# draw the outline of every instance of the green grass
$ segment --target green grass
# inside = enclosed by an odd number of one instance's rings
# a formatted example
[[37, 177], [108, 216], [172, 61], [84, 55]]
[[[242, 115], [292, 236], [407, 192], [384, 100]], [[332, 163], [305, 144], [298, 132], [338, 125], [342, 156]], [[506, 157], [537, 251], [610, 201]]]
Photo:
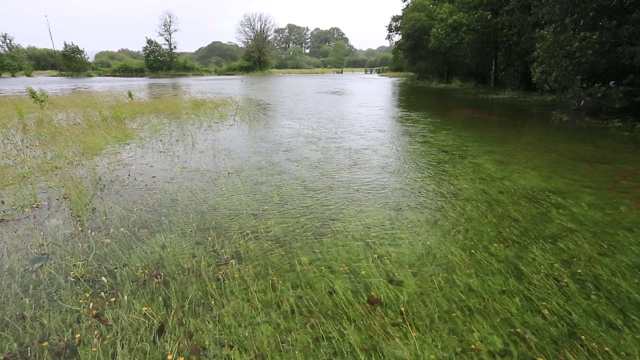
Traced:
[[[81, 94], [52, 96], [46, 108], [39, 107], [27, 97], [0, 97], [0, 133], [4, 136], [0, 146], [0, 194], [9, 192], [12, 187], [31, 187], [44, 182], [65, 190], [62, 195], [73, 204], [72, 209], [80, 210], [90, 208], [86, 195], [93, 191], [84, 188], [85, 181], [79, 179], [77, 174], [85, 174], [90, 161], [108, 149], [133, 141], [141, 135], [160, 131], [176, 120], [188, 121], [198, 118], [204, 121], [213, 119], [217, 121], [239, 105], [229, 99], [208, 100], [204, 99], [183, 99], [179, 97], [171, 97], [163, 99], [144, 99], [131, 101], [125, 94]], [[13, 208], [25, 208], [24, 199], [9, 199]], [[78, 211], [79, 216], [86, 211]]]
[[[150, 359], [272, 358], [487, 359], [631, 359], [640, 357], [640, 323], [638, 217], [637, 169], [635, 162], [603, 155], [601, 161], [615, 164], [615, 168], [580, 169], [579, 152], [560, 147], [561, 158], [528, 158], [520, 143], [496, 143], [451, 127], [440, 129], [409, 150], [436, 171], [435, 176], [445, 195], [439, 204], [442, 217], [428, 217], [424, 209], [350, 209], [328, 224], [324, 214], [302, 214], [296, 218], [284, 218], [275, 201], [266, 205], [248, 200], [251, 190], [232, 186], [234, 180], [216, 179], [217, 195], [213, 200], [196, 191], [179, 194], [183, 203], [162, 193], [152, 207], [125, 211], [107, 209], [97, 229], [34, 236], [26, 252], [0, 251], [0, 354], [9, 359], [35, 358]], [[95, 204], [88, 202], [100, 181], [91, 170], [89, 159], [140, 134], [154, 134], [180, 118], [186, 126], [212, 118], [223, 118], [228, 108], [238, 104], [205, 100], [166, 99], [131, 102], [86, 95], [52, 97], [53, 103], [46, 111], [14, 98], [0, 104], [4, 128], [25, 136], [21, 141], [50, 146], [56, 166], [67, 170], [60, 183], [81, 214]], [[23, 207], [33, 201], [34, 183], [57, 173], [54, 167], [39, 159], [44, 152], [29, 153], [26, 147], [2, 148], [20, 166], [27, 177], [2, 172], [4, 182], [24, 188], [16, 203]], [[69, 144], [64, 132], [79, 131], [93, 139]], [[166, 217], [157, 214], [177, 204], [192, 204]], [[277, 197], [297, 199], [285, 183]], [[218, 223], [224, 211], [234, 213], [233, 221]], [[557, 179], [559, 167], [574, 174]], [[54, 125], [61, 119], [77, 119], [67, 125]], [[24, 108], [22, 118], [10, 110]], [[619, 172], [628, 175], [612, 184]], [[409, 128], [427, 126], [418, 121]]]

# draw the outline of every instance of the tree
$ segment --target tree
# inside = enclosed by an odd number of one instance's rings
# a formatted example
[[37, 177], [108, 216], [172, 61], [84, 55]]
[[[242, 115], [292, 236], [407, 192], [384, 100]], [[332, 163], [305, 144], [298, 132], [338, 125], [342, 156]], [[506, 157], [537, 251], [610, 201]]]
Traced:
[[28, 46], [25, 50], [26, 57], [28, 62], [33, 66], [34, 70], [57, 70], [57, 55], [55, 51], [51, 49], [43, 48], [39, 48], [32, 46]]
[[141, 51], [136, 51], [130, 50], [126, 48], [122, 48], [117, 51], [117, 52], [127, 56], [128, 57], [135, 60], [143, 60], [144, 57]]
[[100, 68], [112, 68], [115, 63], [121, 62], [129, 58], [129, 57], [120, 52], [110, 51], [99, 51], [94, 57], [93, 64]]
[[208, 45], [200, 48], [195, 51], [192, 56], [195, 61], [204, 66], [212, 66], [222, 67], [224, 64], [238, 61], [242, 55], [242, 49], [236, 44], [231, 42], [227, 43], [223, 43], [219, 41], [214, 41]]
[[294, 46], [300, 47], [303, 51], [303, 52], [307, 50], [309, 46], [309, 28], [296, 25], [292, 24], [287, 24], [286, 27], [281, 28], [277, 28], [274, 33], [274, 41], [277, 48], [282, 51], [285, 51]]
[[88, 71], [91, 66], [87, 55], [84, 49], [81, 48], [77, 45], [72, 42], [70, 43], [64, 42], [62, 51], [61, 52], [61, 64], [63, 71], [77, 74]]
[[276, 26], [274, 21], [271, 16], [263, 13], [250, 13], [244, 15], [237, 27], [236, 31], [238, 40], [244, 47], [244, 59], [252, 63], [256, 70], [262, 71], [269, 68], [274, 59], [275, 46], [273, 39]]
[[142, 53], [143, 51], [144, 61], [148, 70], [152, 72], [160, 72], [169, 71], [171, 64], [171, 62], [168, 51], [162, 47], [162, 45], [155, 40], [146, 37], [146, 44], [143, 48]]
[[541, 89], [558, 93], [567, 93], [576, 98], [588, 97], [613, 107], [625, 106], [640, 102], [640, 28], [640, 4], [636, 1], [614, 1], [590, 0], [582, 2], [577, 6], [557, 0], [550, 0], [539, 11], [539, 18], [542, 25], [535, 35], [536, 49], [534, 55], [533, 78]]
[[336, 42], [340, 42], [344, 43], [346, 47], [346, 51], [345, 55], [350, 55], [355, 51], [348, 38], [340, 28], [334, 27], [325, 30], [317, 28], [312, 31], [309, 36], [309, 54], [314, 57], [319, 58], [327, 58], [326, 49], [328, 47], [332, 47]]
[[335, 39], [332, 32], [328, 30], [324, 30], [317, 28], [310, 32], [309, 50], [309, 54], [314, 57], [320, 58], [325, 57], [323, 53], [325, 52], [321, 53], [321, 49], [333, 45]]
[[331, 57], [331, 66], [335, 68], [342, 68], [345, 66], [347, 49], [347, 45], [342, 41], [336, 41], [331, 48], [330, 59]]
[[178, 31], [179, 20], [175, 14], [169, 10], [165, 10], [160, 17], [160, 22], [157, 31], [157, 35], [163, 39], [164, 44], [167, 54], [169, 70], [173, 70], [177, 60], [177, 43], [175, 39], [175, 35]]
[[29, 67], [29, 65], [26, 58], [24, 49], [19, 45], [15, 43], [15, 39], [6, 33], [0, 33], [0, 75], [4, 72], [8, 72], [11, 76], [15, 76], [19, 71], [24, 70]]
[[7, 53], [12, 53], [20, 46], [15, 44], [15, 40], [14, 37], [10, 36], [6, 33], [0, 33], [0, 52]]

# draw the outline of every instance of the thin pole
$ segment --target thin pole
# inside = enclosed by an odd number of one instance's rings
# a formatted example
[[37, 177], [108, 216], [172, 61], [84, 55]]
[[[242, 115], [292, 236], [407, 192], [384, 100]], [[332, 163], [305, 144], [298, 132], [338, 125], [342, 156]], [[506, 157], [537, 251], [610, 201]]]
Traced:
[[51, 40], [54, 53], [55, 54], [56, 64], [59, 74], [61, 73], [60, 66], [58, 58], [58, 55], [56, 50], [55, 45], [52, 34], [49, 22], [47, 15], [44, 15], [46, 20], [47, 25], [49, 34]]

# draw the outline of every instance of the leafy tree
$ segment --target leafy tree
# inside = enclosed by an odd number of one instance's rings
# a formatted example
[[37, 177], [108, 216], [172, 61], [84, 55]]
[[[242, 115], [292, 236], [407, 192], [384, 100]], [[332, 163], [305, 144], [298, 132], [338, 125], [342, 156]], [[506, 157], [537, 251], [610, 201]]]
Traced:
[[622, 107], [640, 103], [640, 39], [640, 2], [624, 0], [584, 0], [578, 6], [575, 2], [559, 0], [404, 0], [405, 5], [401, 14], [393, 17], [388, 27], [388, 39], [395, 44], [392, 66], [405, 66], [420, 76], [447, 81], [454, 77], [494, 86], [499, 85], [529, 90], [536, 89], [562, 94], [579, 99], [576, 104], [595, 102], [611, 107]]
[[605, 1], [587, 0], [576, 6], [557, 0], [548, 0], [538, 14], [543, 27], [535, 34], [536, 48], [534, 56], [533, 77], [540, 88], [553, 92], [568, 93], [574, 97], [588, 96], [613, 106], [623, 106], [640, 101], [640, 27], [640, 3], [633, 1]]
[[111, 72], [113, 74], [135, 76], [140, 76], [145, 74], [147, 69], [143, 60], [139, 60], [130, 58], [125, 58], [123, 61], [117, 62], [112, 65]]
[[309, 54], [314, 57], [319, 58], [324, 58], [328, 57], [327, 50], [331, 48], [335, 43], [340, 42], [344, 43], [346, 47], [345, 56], [349, 56], [356, 51], [351, 44], [349, 39], [341, 29], [333, 26], [332, 28], [325, 30], [317, 28], [312, 31], [309, 36]]
[[28, 46], [25, 50], [25, 55], [28, 62], [32, 65], [35, 70], [57, 70], [57, 55], [55, 51], [51, 49], [43, 48], [39, 48], [32, 46]]
[[29, 66], [26, 60], [25, 51], [20, 45], [16, 44], [14, 38], [6, 33], [0, 33], [0, 75], [4, 72], [8, 73], [12, 76], [14, 76], [20, 71], [25, 69]]
[[190, 58], [186, 56], [179, 56], [174, 67], [174, 70], [177, 71], [189, 73], [198, 72], [202, 70], [199, 64], [194, 61]]
[[322, 50], [323, 48], [332, 46], [335, 40], [333, 32], [328, 30], [324, 30], [317, 28], [310, 32], [310, 45], [309, 54], [314, 57], [320, 58], [324, 58], [328, 56], [325, 51]]
[[7, 53], [13, 53], [20, 46], [16, 44], [15, 45], [15, 41], [14, 37], [10, 36], [6, 33], [0, 33], [0, 52]]
[[81, 48], [77, 45], [72, 42], [70, 43], [64, 42], [62, 51], [61, 52], [61, 66], [63, 71], [72, 73], [77, 74], [88, 71], [91, 67], [88, 57], [84, 49]]
[[301, 69], [314, 67], [307, 60], [307, 56], [305, 55], [303, 50], [301, 46], [294, 45], [288, 49], [281, 52], [281, 57], [277, 63], [275, 68], [284, 69]]
[[347, 45], [342, 41], [336, 41], [331, 48], [330, 59], [331, 57], [331, 66], [335, 68], [342, 68], [345, 66], [347, 49]]
[[162, 45], [155, 40], [146, 37], [146, 44], [142, 50], [144, 58], [144, 61], [148, 70], [152, 72], [162, 72], [170, 70], [171, 62], [170, 57], [168, 51], [164, 49]]
[[282, 51], [285, 51], [294, 46], [300, 47], [305, 52], [309, 46], [309, 28], [287, 23], [286, 27], [274, 29], [274, 42], [276, 47]]
[[357, 54], [346, 58], [345, 67], [350, 68], [360, 68], [365, 67], [365, 66], [367, 62], [367, 58], [359, 54]]
[[122, 48], [117, 51], [117, 53], [120, 53], [132, 59], [137, 60], [142, 60], [145, 58], [144, 57], [141, 51], [136, 51], [130, 50], [126, 48]]
[[224, 64], [238, 61], [242, 55], [242, 49], [236, 44], [231, 42], [225, 43], [218, 41], [214, 41], [208, 45], [200, 48], [195, 51], [192, 56], [193, 59], [203, 66], [213, 66], [222, 67]]
[[175, 35], [178, 31], [179, 20], [175, 14], [169, 10], [165, 10], [161, 16], [157, 31], [157, 35], [163, 39], [164, 45], [168, 59], [168, 66], [170, 70], [174, 69], [177, 59], [177, 43], [175, 39]]
[[244, 47], [244, 53], [243, 58], [254, 65], [255, 69], [261, 71], [268, 69], [271, 65], [274, 59], [275, 47], [273, 40], [274, 32], [276, 28], [275, 23], [271, 16], [263, 13], [250, 13], [244, 15], [236, 29], [238, 39]]
[[94, 57], [93, 64], [100, 68], [112, 68], [115, 63], [121, 62], [129, 58], [128, 56], [122, 53], [113, 51], [99, 51]]

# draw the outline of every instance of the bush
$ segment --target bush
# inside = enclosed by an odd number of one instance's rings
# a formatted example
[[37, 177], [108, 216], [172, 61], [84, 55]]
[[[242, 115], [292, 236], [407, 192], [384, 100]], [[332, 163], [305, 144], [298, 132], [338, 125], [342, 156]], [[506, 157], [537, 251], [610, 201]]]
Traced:
[[36, 104], [42, 109], [45, 109], [51, 102], [48, 94], [42, 89], [41, 88], [37, 91], [33, 88], [29, 86], [25, 88], [28, 94], [28, 95], [34, 102]]
[[252, 63], [244, 60], [240, 60], [235, 62], [226, 64], [220, 71], [219, 69], [219, 74], [237, 74], [248, 73], [256, 70]]
[[180, 72], [185, 72], [190, 73], [202, 71], [202, 70], [201, 66], [189, 58], [184, 56], [180, 56], [182, 57], [179, 57], [175, 65], [175, 71]]
[[123, 61], [113, 64], [110, 74], [115, 75], [123, 75], [142, 76], [146, 74], [147, 70], [144, 61], [140, 60], [128, 59], [123, 60]]

